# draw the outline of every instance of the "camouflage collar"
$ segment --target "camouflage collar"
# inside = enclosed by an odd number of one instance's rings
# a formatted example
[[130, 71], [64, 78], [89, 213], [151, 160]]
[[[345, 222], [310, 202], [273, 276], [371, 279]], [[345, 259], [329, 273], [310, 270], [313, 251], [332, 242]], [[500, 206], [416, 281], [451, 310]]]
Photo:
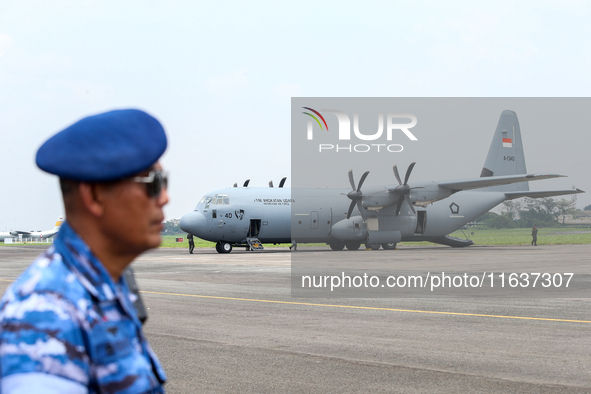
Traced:
[[54, 242], [55, 249], [61, 256], [63, 261], [78, 278], [84, 287], [95, 297], [102, 301], [113, 301], [116, 297], [117, 287], [112, 278], [103, 265], [93, 253], [87, 245], [66, 221], [62, 225], [58, 233]]

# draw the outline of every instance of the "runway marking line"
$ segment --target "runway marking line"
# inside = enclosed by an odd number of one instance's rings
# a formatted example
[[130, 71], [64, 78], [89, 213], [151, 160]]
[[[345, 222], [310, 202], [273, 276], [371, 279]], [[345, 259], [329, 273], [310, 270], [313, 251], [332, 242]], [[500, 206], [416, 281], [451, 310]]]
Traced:
[[140, 291], [141, 293], [167, 295], [213, 299], [229, 300], [255, 302], [282, 304], [308, 306], [355, 309], [374, 310], [414, 313], [436, 314], [445, 315], [465, 316], [474, 317], [484, 317], [510, 319], [530, 320], [563, 322], [582, 323], [591, 323], [591, 321], [576, 320], [562, 319], [544, 318], [497, 315], [479, 314], [452, 312], [414, 310], [390, 308], [344, 305], [324, 304], [297, 302], [270, 300], [253, 299], [226, 297], [172, 293], [145, 291]]
[[[433, 311], [412, 310], [391, 308], [371, 307], [345, 305], [323, 304], [283, 301], [238, 298], [214, 296], [198, 295], [174, 293], [157, 292], [149, 291], [140, 291], [140, 293], [179, 296], [212, 299], [243, 301], [294, 305], [310, 306], [354, 309], [375, 310], [401, 312], [414, 313], [436, 314], [445, 315], [465, 316], [474, 317], [482, 317], [525, 320], [547, 321], [581, 323], [591, 323], [591, 321], [560, 319], [511, 316], [499, 315], [477, 314], [453, 312]], [[11, 282], [14, 280], [0, 279], [0, 281]]]

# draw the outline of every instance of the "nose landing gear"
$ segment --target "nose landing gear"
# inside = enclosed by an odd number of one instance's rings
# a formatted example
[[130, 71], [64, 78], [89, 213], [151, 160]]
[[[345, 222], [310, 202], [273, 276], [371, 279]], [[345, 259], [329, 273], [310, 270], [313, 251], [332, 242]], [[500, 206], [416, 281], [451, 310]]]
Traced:
[[219, 253], [230, 253], [232, 250], [232, 246], [230, 243], [223, 241], [218, 241], [216, 244], [216, 251]]

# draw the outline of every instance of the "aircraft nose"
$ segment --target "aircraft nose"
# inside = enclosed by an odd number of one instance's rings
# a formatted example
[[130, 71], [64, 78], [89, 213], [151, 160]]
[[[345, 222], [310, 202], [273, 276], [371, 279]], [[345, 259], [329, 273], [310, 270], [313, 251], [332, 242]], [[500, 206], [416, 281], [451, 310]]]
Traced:
[[180, 228], [185, 232], [190, 233], [199, 237], [205, 232], [206, 223], [206, 219], [204, 215], [197, 211], [193, 211], [182, 216], [180, 223]]

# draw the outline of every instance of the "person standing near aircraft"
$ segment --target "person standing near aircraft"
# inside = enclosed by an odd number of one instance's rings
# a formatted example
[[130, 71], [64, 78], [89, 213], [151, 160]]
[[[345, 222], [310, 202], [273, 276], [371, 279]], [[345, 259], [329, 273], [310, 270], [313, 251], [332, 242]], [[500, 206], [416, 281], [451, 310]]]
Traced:
[[5, 393], [128, 393], [164, 393], [165, 372], [145, 337], [133, 304], [134, 298], [123, 276], [124, 271], [139, 254], [160, 245], [164, 205], [168, 202], [167, 177], [158, 161], [168, 145], [163, 126], [155, 118], [142, 111], [129, 109], [113, 111], [84, 118], [58, 133], [45, 142], [37, 152], [36, 163], [42, 170], [59, 176], [67, 220], [62, 225], [53, 245], [30, 266], [7, 290], [0, 304], [0, 392]]
[[194, 246], [195, 248], [194, 242], [194, 238], [192, 234], [190, 233], [188, 233], [187, 236], [187, 238], [189, 242], [189, 253], [192, 254], [193, 254]]
[[534, 224], [533, 228], [532, 229], [532, 240], [531, 245], [536, 246], [537, 246], [537, 238], [538, 230], [536, 225]]

